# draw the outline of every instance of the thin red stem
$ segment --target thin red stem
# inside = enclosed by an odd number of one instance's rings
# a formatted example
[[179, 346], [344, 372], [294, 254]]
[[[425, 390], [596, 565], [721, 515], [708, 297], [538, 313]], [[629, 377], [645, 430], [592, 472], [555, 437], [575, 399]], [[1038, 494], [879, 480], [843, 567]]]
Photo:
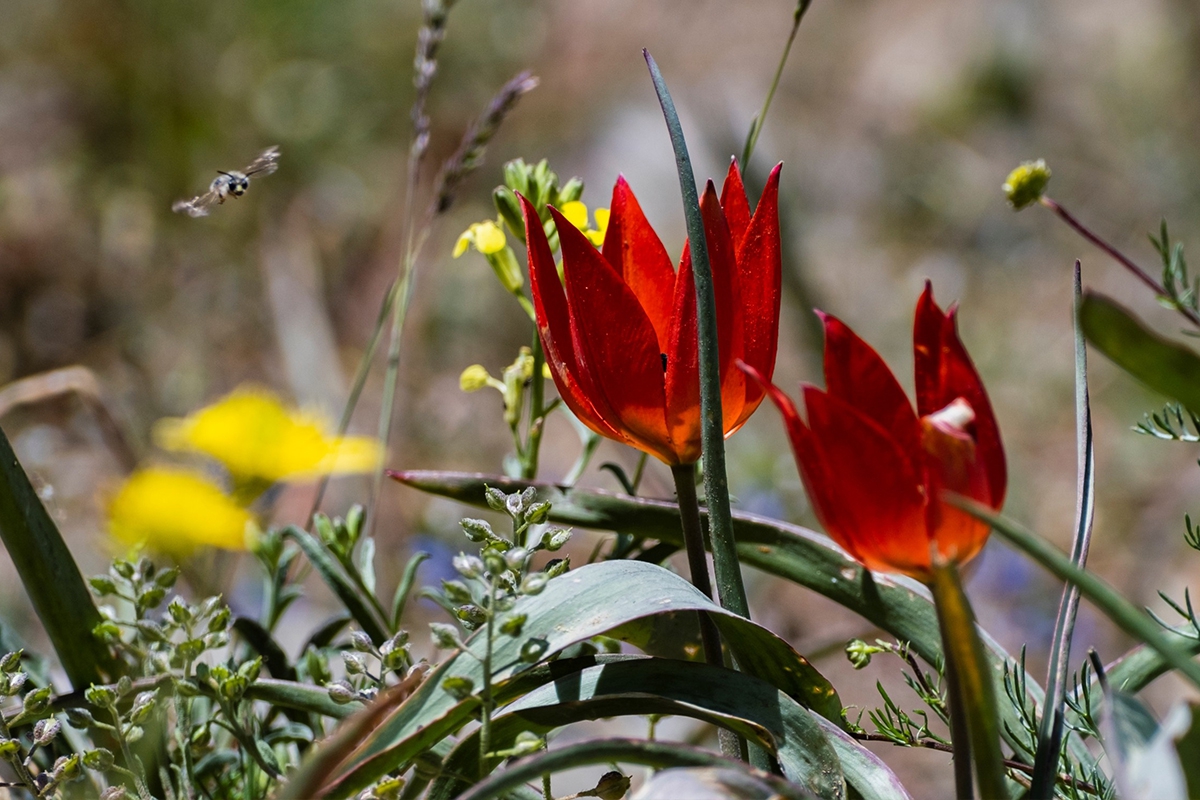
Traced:
[[[1157, 296], [1170, 297], [1167, 289], [1142, 268], [1110, 244], [1094, 233], [1062, 206], [1046, 195], [1040, 198], [1041, 204], [1054, 212], [1078, 233], [1130, 271], [1136, 277], [1155, 292]], [[1195, 326], [1200, 328], [1200, 314], [1185, 306], [1176, 305], [1177, 310]]]

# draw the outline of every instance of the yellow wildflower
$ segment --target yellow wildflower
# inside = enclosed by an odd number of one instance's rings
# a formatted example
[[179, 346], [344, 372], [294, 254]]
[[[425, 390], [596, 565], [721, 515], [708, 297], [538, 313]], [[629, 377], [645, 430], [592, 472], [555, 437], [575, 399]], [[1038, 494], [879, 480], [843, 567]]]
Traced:
[[252, 515], [238, 504], [218, 486], [203, 476], [187, 470], [164, 467], [151, 467], [134, 472], [108, 503], [109, 530], [116, 539], [130, 546], [145, 545], [159, 551], [185, 555], [200, 545], [235, 550], [246, 550], [254, 530]]
[[184, 418], [161, 420], [155, 427], [155, 439], [163, 448], [203, 453], [223, 463], [237, 482], [243, 486], [314, 477], [332, 473], [366, 472], [375, 469], [382, 459], [382, 450], [374, 439], [363, 437], [337, 437], [326, 420], [319, 416], [286, 407], [275, 395], [262, 389], [240, 388], [219, 401]]
[[461, 234], [456, 243], [452, 254], [454, 258], [458, 258], [465, 253], [469, 245], [474, 245], [479, 252], [485, 255], [491, 255], [499, 252], [506, 247], [506, 236], [502, 228], [490, 219], [470, 225], [468, 229]]
[[595, 229], [588, 230], [584, 232], [595, 247], [603, 247], [604, 241], [610, 217], [610, 210], [606, 208], [597, 208], [594, 213], [596, 225]]
[[610, 213], [609, 209], [599, 208], [595, 211], [596, 228], [589, 227], [589, 214], [587, 205], [580, 201], [571, 201], [564, 204], [560, 210], [564, 217], [573, 225], [583, 232], [595, 247], [602, 247], [609, 221]]
[[572, 225], [581, 230], [585, 230], [588, 225], [589, 214], [587, 205], [578, 200], [565, 203], [560, 210], [562, 214]]

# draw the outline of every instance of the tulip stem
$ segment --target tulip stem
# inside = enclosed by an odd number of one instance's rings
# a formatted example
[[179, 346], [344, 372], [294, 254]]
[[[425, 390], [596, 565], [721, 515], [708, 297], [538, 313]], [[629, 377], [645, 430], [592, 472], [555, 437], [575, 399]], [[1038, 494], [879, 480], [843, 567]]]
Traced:
[[720, 606], [747, 619], [750, 615], [733, 532], [725, 457], [720, 365], [715, 294], [705, 232], [694, 175], [678, 115], [660, 70], [648, 51], [643, 50], [666, 122], [677, 162], [697, 298], [697, 317], [705, 491], [712, 551]]
[[543, 373], [545, 359], [539, 335], [535, 327], [532, 344], [533, 364], [530, 391], [530, 411], [526, 445], [522, 460], [522, 478], [528, 480], [536, 479], [539, 466], [539, 453], [545, 421], [545, 379]]
[[[695, 483], [695, 464], [683, 464], [670, 467], [675, 482], [686, 554], [688, 561], [692, 584], [710, 600], [713, 596], [709, 573]], [[699, 612], [700, 629], [706, 662], [718, 666], [724, 666], [719, 633], [711, 617], [706, 612]]]

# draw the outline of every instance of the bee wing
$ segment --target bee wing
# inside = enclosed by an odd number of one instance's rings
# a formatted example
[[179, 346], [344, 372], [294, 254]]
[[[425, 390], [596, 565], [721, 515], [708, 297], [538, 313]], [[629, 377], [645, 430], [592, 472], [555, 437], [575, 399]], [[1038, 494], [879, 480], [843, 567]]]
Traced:
[[189, 200], [179, 200], [172, 205], [172, 211], [179, 213], [185, 213], [194, 218], [206, 216], [210, 213], [211, 208], [219, 199], [219, 194], [214, 188], [209, 191]]
[[270, 174], [274, 172], [278, 169], [278, 160], [281, 154], [278, 146], [271, 146], [262, 153], [249, 165], [244, 169], [244, 174], [248, 176], [259, 174]]

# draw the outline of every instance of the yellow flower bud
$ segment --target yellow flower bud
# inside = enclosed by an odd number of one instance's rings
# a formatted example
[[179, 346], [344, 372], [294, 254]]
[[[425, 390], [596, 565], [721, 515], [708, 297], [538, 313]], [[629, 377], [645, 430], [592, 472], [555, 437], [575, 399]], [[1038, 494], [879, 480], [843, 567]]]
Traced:
[[1030, 162], [1025, 162], [1011, 172], [1002, 187], [1008, 201], [1015, 210], [1019, 210], [1038, 201], [1042, 196], [1050, 178], [1051, 172], [1043, 159]]
[[491, 377], [486, 368], [479, 364], [475, 364], [464, 369], [460, 376], [460, 387], [463, 392], [475, 392], [488, 386]]
[[594, 213], [597, 228], [588, 230], [584, 233], [593, 245], [599, 248], [603, 246], [610, 217], [610, 210], [606, 208], [597, 208]]

